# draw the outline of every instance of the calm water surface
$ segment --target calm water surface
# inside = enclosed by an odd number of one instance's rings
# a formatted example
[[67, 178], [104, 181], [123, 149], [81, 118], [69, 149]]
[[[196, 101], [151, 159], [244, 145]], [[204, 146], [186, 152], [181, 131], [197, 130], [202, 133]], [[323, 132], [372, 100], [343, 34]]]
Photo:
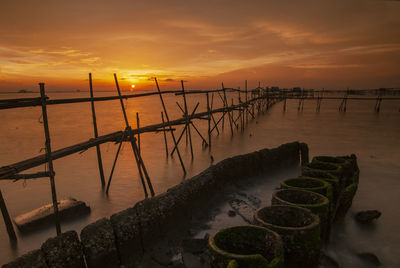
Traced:
[[[194, 143], [194, 161], [190, 156], [190, 150], [183, 139], [180, 148], [188, 173], [187, 179], [210, 166], [210, 155], [217, 162], [227, 157], [266, 148], [273, 148], [290, 141], [302, 141], [309, 145], [311, 157], [315, 155], [340, 155], [356, 153], [361, 171], [359, 189], [345, 222], [337, 226], [327, 252], [340, 262], [341, 267], [366, 267], [354, 254], [364, 252], [371, 252], [377, 255], [385, 267], [400, 267], [400, 234], [397, 229], [400, 224], [399, 192], [400, 188], [400, 114], [398, 101], [383, 101], [380, 115], [373, 112], [374, 102], [349, 101], [346, 113], [338, 113], [339, 101], [323, 101], [320, 114], [315, 112], [316, 101], [306, 101], [303, 112], [297, 112], [297, 101], [288, 101], [287, 112], [282, 112], [282, 103], [277, 104], [267, 112], [250, 121], [244, 132], [236, 131], [232, 138], [229, 125], [225, 124], [225, 131], [218, 136], [214, 132], [211, 150], [202, 147], [200, 138], [192, 131]], [[63, 224], [62, 231], [73, 229], [79, 231], [89, 223], [133, 205], [144, 197], [131, 148], [125, 143], [118, 162], [108, 198], [103, 194], [98, 173], [95, 148], [54, 161], [58, 199], [73, 197], [86, 202], [92, 209], [90, 216], [75, 222]], [[0, 167], [39, 155], [44, 145], [43, 127], [40, 123], [41, 107], [0, 110]], [[51, 141], [53, 150], [87, 140], [93, 137], [90, 103], [48, 106]], [[166, 159], [162, 133], [141, 135], [142, 154], [156, 193], [160, 193], [184, 179], [177, 157]], [[51, 202], [50, 184], [47, 178], [23, 182], [1, 181], [0, 186], [10, 214], [13, 217]], [[0, 224], [0, 265], [28, 251], [39, 247], [46, 238], [55, 235], [55, 227], [27, 235], [18, 234], [18, 244], [10, 245], [2, 218]], [[160, 122], [162, 108], [158, 96], [129, 99], [126, 105], [132, 127], [136, 127], [136, 112], [139, 112], [142, 126]], [[95, 103], [100, 135], [124, 129], [123, 117], [118, 101]], [[383, 214], [370, 228], [362, 228], [354, 222], [352, 215], [357, 211], [366, 209], [379, 209]], [[110, 143], [101, 145], [105, 173], [107, 178], [112, 165], [117, 145]], [[174, 102], [182, 102], [180, 97], [169, 95], [164, 98], [171, 119], [182, 116]], [[189, 111], [200, 101], [199, 111], [206, 111], [206, 96], [188, 95]], [[87, 92], [74, 93], [49, 93], [50, 98], [64, 98], [87, 97]], [[0, 98], [15, 98], [37, 96], [33, 94], [7, 94]], [[194, 123], [206, 138], [206, 121]], [[219, 96], [215, 96], [214, 107], [220, 104]], [[43, 166], [26, 172], [44, 171]], [[116, 94], [108, 91], [97, 96]], [[170, 150], [173, 141], [168, 135]], [[179, 134], [182, 127], [176, 127]], [[271, 188], [276, 186], [274, 181]]]

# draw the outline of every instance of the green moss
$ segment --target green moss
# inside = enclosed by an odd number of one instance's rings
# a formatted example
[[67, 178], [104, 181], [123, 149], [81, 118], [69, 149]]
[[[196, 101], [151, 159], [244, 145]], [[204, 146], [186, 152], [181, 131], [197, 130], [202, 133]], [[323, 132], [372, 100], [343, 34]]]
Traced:
[[313, 161], [317, 161], [330, 163], [339, 164], [343, 164], [347, 161], [345, 159], [340, 157], [324, 156], [317, 156], [313, 158]]
[[[282, 190], [275, 193], [272, 200], [272, 204], [286, 204], [298, 206], [309, 209], [313, 213], [319, 216], [320, 220], [321, 230], [321, 237], [324, 241], [328, 239], [330, 231], [330, 226], [331, 222], [330, 215], [330, 204], [328, 198], [322, 195], [315, 193], [307, 191], [301, 190]], [[313, 202], [307, 203], [302, 201], [302, 200], [307, 192], [315, 196], [310, 195], [310, 198], [315, 198], [318, 194], [318, 199], [313, 200]], [[285, 194], [284, 191], [290, 191]]]
[[332, 203], [333, 199], [332, 187], [330, 183], [324, 180], [318, 179], [319, 178], [303, 177], [299, 177], [295, 178], [287, 179], [282, 182], [281, 183], [281, 187], [285, 189], [295, 189], [306, 190], [321, 194], [327, 197], [330, 202]]
[[227, 268], [239, 268], [239, 265], [236, 260], [232, 260], [228, 263]]
[[[311, 169], [316, 171], [320, 173], [329, 173], [339, 178], [341, 178], [343, 175], [343, 169], [341, 165], [338, 165], [330, 163], [320, 162], [315, 162], [315, 161], [303, 166], [303, 169]], [[302, 175], [306, 175], [308, 174], [304, 174]]]
[[287, 267], [310, 268], [318, 267], [319, 255], [321, 247], [319, 217], [308, 210], [297, 206], [280, 205], [278, 206], [270, 206], [259, 209], [256, 213], [255, 220], [257, 224], [277, 232], [282, 238], [285, 251], [285, 263]]
[[354, 173], [353, 177], [352, 178], [352, 183], [354, 183], [358, 184], [359, 182], [360, 169], [359, 171], [358, 167]]
[[356, 156], [354, 154], [350, 156], [336, 157], [330, 157], [326, 156], [314, 157], [312, 162], [316, 164], [321, 163], [326, 163], [330, 164], [335, 165], [342, 168], [343, 172], [343, 181], [344, 181], [343, 185], [344, 187], [349, 185], [359, 180], [357, 179], [359, 178], [354, 178], [354, 176], [358, 169], [357, 160]]
[[236, 226], [222, 229], [209, 241], [210, 251], [215, 263], [223, 264], [225, 266], [229, 264], [232, 260], [236, 261], [240, 268], [248, 268], [253, 267], [257, 268], [268, 267], [282, 267], [283, 261], [283, 251], [281, 242], [278, 235], [267, 229], [254, 226]]

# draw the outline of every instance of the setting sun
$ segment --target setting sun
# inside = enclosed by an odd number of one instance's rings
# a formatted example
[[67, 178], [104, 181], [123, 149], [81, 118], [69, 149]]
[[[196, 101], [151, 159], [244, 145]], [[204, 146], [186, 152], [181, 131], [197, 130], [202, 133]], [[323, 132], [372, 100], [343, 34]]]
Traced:
[[135, 86], [135, 85], [132, 84], [131, 87], [131, 91], [134, 90]]

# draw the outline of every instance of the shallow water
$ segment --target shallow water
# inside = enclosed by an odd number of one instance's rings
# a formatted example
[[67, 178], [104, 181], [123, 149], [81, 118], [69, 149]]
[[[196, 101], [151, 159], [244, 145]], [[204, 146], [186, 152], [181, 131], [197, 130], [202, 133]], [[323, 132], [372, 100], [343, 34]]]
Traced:
[[[194, 161], [190, 156], [190, 150], [183, 139], [180, 148], [188, 173], [187, 179], [210, 166], [212, 155], [215, 163], [229, 156], [255, 151], [259, 149], [276, 147], [283, 143], [294, 141], [306, 142], [310, 149], [310, 155], [340, 155], [356, 153], [361, 171], [359, 189], [350, 211], [344, 223], [336, 226], [331, 243], [327, 249], [328, 254], [338, 260], [342, 267], [367, 267], [354, 253], [371, 252], [377, 255], [385, 267], [398, 267], [400, 263], [400, 235], [396, 227], [400, 225], [400, 213], [398, 192], [400, 188], [400, 144], [400, 117], [398, 101], [383, 101], [380, 114], [373, 113], [374, 101], [349, 101], [346, 113], [338, 113], [339, 101], [323, 101], [320, 113], [315, 113], [316, 101], [306, 101], [302, 112], [297, 111], [297, 101], [288, 101], [287, 112], [282, 112], [282, 102], [250, 122], [244, 132], [237, 131], [231, 136], [229, 125], [225, 121], [225, 131], [219, 135], [213, 134], [211, 150], [202, 147], [201, 140], [192, 130], [194, 154]], [[91, 215], [78, 221], [62, 224], [62, 231], [73, 229], [79, 231], [87, 224], [133, 205], [144, 196], [131, 149], [125, 143], [118, 162], [108, 198], [103, 194], [97, 167], [96, 150], [92, 148], [82, 153], [54, 161], [58, 199], [73, 197], [88, 203], [92, 209]], [[0, 167], [38, 155], [44, 144], [43, 126], [39, 123], [41, 112], [40, 107], [0, 110]], [[93, 135], [90, 103], [48, 106], [52, 149], [57, 149], [90, 139]], [[177, 157], [166, 159], [162, 133], [141, 135], [142, 154], [156, 193], [162, 192], [184, 179]], [[12, 217], [51, 202], [50, 185], [46, 178], [21, 182], [1, 181], [0, 186], [9, 211]], [[39, 247], [46, 238], [55, 235], [55, 228], [50, 228], [27, 235], [18, 234], [18, 244], [10, 245], [3, 221], [0, 219], [0, 265], [28, 251]], [[136, 112], [139, 112], [141, 125], [147, 125], [161, 121], [162, 108], [158, 96], [129, 99], [127, 106], [128, 114], [132, 127], [136, 127]], [[122, 113], [118, 101], [96, 102], [96, 110], [100, 135], [124, 129]], [[379, 209], [383, 214], [370, 228], [362, 228], [353, 221], [352, 213], [365, 209]], [[105, 174], [107, 180], [117, 147], [110, 143], [101, 146]], [[164, 98], [171, 119], [182, 116], [174, 101], [182, 102], [181, 97], [169, 95]], [[199, 111], [206, 111], [206, 96], [189, 95], [189, 111], [200, 101]], [[88, 92], [74, 93], [50, 93], [50, 98], [87, 97]], [[194, 122], [202, 134], [206, 136], [206, 121]], [[35, 94], [11, 94], [0, 96], [6, 98], [30, 97]], [[111, 92], [96, 93], [97, 96], [116, 94]], [[214, 96], [214, 104], [220, 103], [219, 96]], [[44, 166], [30, 171], [44, 171]], [[170, 150], [173, 140], [168, 136]], [[182, 127], [177, 127], [179, 134]]]

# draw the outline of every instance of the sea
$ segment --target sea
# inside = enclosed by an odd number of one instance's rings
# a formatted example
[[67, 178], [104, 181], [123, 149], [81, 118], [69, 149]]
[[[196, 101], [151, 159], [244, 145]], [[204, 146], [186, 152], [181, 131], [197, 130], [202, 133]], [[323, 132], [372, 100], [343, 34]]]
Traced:
[[[359, 188], [350, 210], [342, 223], [335, 225], [330, 244], [323, 250], [342, 267], [373, 267], [358, 255], [368, 253], [374, 254], [381, 263], [381, 267], [400, 267], [400, 160], [400, 100], [383, 100], [379, 114], [374, 111], [375, 101], [348, 100], [346, 112], [339, 111], [341, 100], [322, 100], [320, 112], [316, 112], [317, 100], [305, 100], [303, 109], [298, 111], [298, 100], [288, 100], [285, 112], [281, 101], [268, 110], [256, 111], [256, 119], [249, 116], [244, 130], [233, 128], [233, 136], [227, 116], [219, 128], [219, 133], [212, 131], [212, 146], [204, 146], [202, 140], [192, 126], [191, 133], [193, 144], [193, 159], [191, 155], [190, 143], [183, 134], [179, 147], [187, 172], [184, 177], [177, 155], [167, 157], [165, 148], [163, 132], [141, 134], [140, 139], [140, 150], [154, 189], [157, 194], [201, 172], [212, 164], [232, 156], [251, 152], [265, 148], [273, 148], [287, 142], [298, 141], [308, 143], [311, 157], [321, 155], [343, 155], [356, 154], [361, 172]], [[55, 179], [58, 199], [74, 198], [86, 202], [91, 208], [90, 215], [75, 221], [62, 224], [62, 231], [73, 230], [79, 232], [87, 224], [132, 206], [145, 197], [130, 143], [123, 143], [108, 195], [104, 193], [99, 177], [96, 149], [92, 148], [54, 161]], [[44, 153], [45, 141], [40, 106], [35, 107], [0, 110], [0, 166], [6, 166]], [[70, 104], [51, 105], [47, 107], [52, 151], [88, 140], [94, 137], [90, 102]], [[11, 218], [52, 202], [49, 178], [40, 178], [22, 181], [0, 181], [0, 187]], [[2, 217], [0, 223], [0, 264], [4, 264], [31, 250], [36, 249], [48, 238], [57, 235], [54, 225], [25, 235], [16, 229], [18, 240], [15, 244], [9, 240]], [[124, 100], [130, 126], [136, 129], [138, 112], [141, 127], [161, 122], [162, 106], [158, 95]], [[95, 102], [99, 136], [126, 129], [119, 100]], [[182, 95], [165, 94], [164, 99], [170, 120], [182, 117], [182, 113], [177, 104], [184, 108]], [[109, 175], [118, 146], [115, 142], [100, 145], [106, 181]], [[362, 226], [353, 219], [357, 211], [378, 209], [383, 215], [368, 226]], [[197, 112], [207, 111], [206, 97], [203, 93], [186, 95], [190, 114], [198, 103]], [[46, 93], [52, 99], [77, 98], [89, 97], [89, 92], [50, 92]], [[0, 95], [2, 99], [38, 97], [39, 93], [9, 93]], [[207, 141], [207, 120], [195, 120], [194, 124]], [[222, 107], [222, 101], [218, 94], [213, 94], [213, 108]], [[95, 96], [116, 96], [116, 91], [95, 92]], [[228, 101], [238, 102], [238, 93], [228, 93]], [[31, 173], [47, 170], [45, 165], [25, 171]], [[169, 154], [173, 147], [171, 136], [167, 132], [167, 141]], [[180, 136], [183, 126], [175, 126], [175, 136]], [[276, 188], [275, 181], [271, 179], [271, 189]], [[217, 121], [221, 114], [215, 114]]]

